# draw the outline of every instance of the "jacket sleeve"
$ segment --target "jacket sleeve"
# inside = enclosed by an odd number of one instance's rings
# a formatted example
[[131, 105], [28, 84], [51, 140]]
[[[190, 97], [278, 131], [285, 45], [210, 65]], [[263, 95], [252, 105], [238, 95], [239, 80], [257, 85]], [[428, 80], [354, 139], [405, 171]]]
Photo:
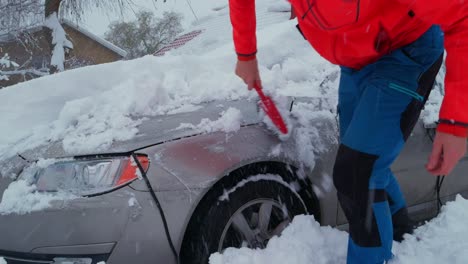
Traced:
[[255, 0], [229, 0], [230, 14], [231, 23], [233, 28], [233, 36], [235, 49], [239, 60], [250, 60], [255, 59], [256, 54], [257, 50], [256, 43], [256, 23], [255, 4]]
[[465, 1], [457, 0], [399, 0], [408, 4], [410, 10], [414, 11], [415, 17], [431, 23], [440, 25], [444, 33], [445, 48], [447, 53], [446, 66], [445, 89], [445, 94], [439, 117], [440, 119], [437, 130], [459, 136], [468, 137], [468, 5]]

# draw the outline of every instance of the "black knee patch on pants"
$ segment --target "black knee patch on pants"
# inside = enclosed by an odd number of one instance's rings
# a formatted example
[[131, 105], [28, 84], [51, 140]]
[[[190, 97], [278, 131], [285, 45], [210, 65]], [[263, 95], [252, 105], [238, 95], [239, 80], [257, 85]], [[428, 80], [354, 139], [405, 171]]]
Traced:
[[338, 192], [349, 197], [353, 197], [358, 194], [367, 193], [369, 188], [369, 182], [375, 163], [379, 156], [369, 154], [352, 149], [342, 144], [341, 144], [338, 150], [333, 172], [333, 176], [334, 184]]
[[443, 61], [443, 54], [441, 57], [423, 74], [419, 80], [418, 85], [417, 93], [424, 97], [423, 102], [413, 99], [406, 109], [402, 114], [400, 122], [400, 126], [403, 136], [404, 140], [406, 141], [411, 133], [419, 118], [421, 110], [422, 110], [427, 100], [434, 85], [435, 80]]
[[342, 144], [339, 148], [334, 168], [333, 175], [334, 184], [338, 193], [338, 199], [343, 210], [349, 222], [349, 232], [352, 239], [358, 246], [367, 247], [377, 247], [381, 245], [381, 241], [378, 228], [373, 210], [372, 203], [387, 201], [387, 195], [384, 189], [380, 189], [369, 191], [369, 181], [376, 161], [378, 156], [365, 153], [354, 150]]

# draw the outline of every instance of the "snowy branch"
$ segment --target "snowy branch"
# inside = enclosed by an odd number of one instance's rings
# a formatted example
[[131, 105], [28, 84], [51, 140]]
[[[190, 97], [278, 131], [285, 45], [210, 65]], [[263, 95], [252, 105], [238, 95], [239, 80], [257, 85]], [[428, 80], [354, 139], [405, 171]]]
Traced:
[[38, 24], [43, 21], [44, 13], [44, 4], [43, 0], [0, 0], [0, 34], [9, 34], [15, 36], [24, 29]]
[[15, 62], [10, 59], [8, 54], [6, 54], [1, 58], [0, 59], [0, 81], [7, 81], [13, 76], [23, 76], [26, 80], [26, 76], [35, 77], [40, 77], [44, 76], [49, 75], [49, 69], [47, 68], [35, 69], [37, 68], [29, 68], [23, 69], [24, 65], [22, 66], [19, 65]]
[[2, 75], [4, 76], [23, 75], [32, 75], [36, 76], [41, 77], [49, 75], [49, 72], [45, 69], [39, 69], [29, 68], [31, 69], [26, 69], [7, 71], [1, 71], [0, 69], [0, 79]]
[[5, 54], [0, 60], [0, 81], [3, 80], [9, 80], [8, 75], [10, 75], [2, 71], [3, 69], [14, 68], [18, 68], [19, 66], [18, 64], [13, 61], [11, 61], [8, 54]]
[[67, 39], [65, 31], [59, 21], [56, 13], [53, 13], [46, 19], [44, 25], [52, 31], [52, 43], [54, 47], [52, 52], [51, 61], [51, 66], [55, 66], [58, 71], [64, 71], [65, 53], [65, 48], [72, 49], [74, 45]]

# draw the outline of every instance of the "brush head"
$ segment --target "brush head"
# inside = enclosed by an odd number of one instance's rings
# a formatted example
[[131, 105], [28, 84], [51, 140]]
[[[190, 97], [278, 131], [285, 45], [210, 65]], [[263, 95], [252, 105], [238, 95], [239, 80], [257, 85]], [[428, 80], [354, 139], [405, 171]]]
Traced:
[[276, 105], [272, 99], [264, 94], [262, 89], [258, 83], [254, 84], [254, 88], [257, 92], [261, 100], [260, 105], [266, 114], [271, 120], [276, 127], [281, 133], [281, 134], [286, 135], [288, 134], [288, 128], [283, 118], [277, 108]]

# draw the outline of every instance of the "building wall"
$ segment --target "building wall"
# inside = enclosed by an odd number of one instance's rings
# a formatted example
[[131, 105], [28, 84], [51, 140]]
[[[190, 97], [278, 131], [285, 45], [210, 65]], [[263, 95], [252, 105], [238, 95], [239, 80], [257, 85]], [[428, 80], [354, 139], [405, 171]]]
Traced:
[[[64, 24], [63, 26], [68, 35], [69, 40], [73, 43], [74, 47], [66, 56], [65, 69], [69, 69], [91, 65], [106, 63], [117, 61], [123, 59], [120, 55], [102, 45], [78, 31]], [[45, 33], [44, 29], [39, 29], [30, 34], [36, 41], [34, 45], [28, 45], [29, 52], [16, 40], [0, 43], [0, 54], [8, 53], [11, 59], [20, 65], [27, 63], [31, 64], [25, 68], [37, 68], [48, 67], [50, 62], [50, 46]], [[24, 81], [29, 80], [35, 77], [31, 75], [19, 75], [11, 77], [9, 81], [0, 81], [0, 88], [12, 85]]]
[[91, 65], [113, 62], [122, 59], [120, 55], [105, 47], [100, 44], [94, 40], [81, 33], [73, 28], [63, 24], [63, 26], [68, 35], [69, 39], [73, 44], [74, 48], [69, 55], [90, 62]]
[[[0, 44], [0, 54], [8, 54], [11, 60], [20, 65], [26, 65], [25, 68], [32, 68], [39, 69], [44, 67], [48, 67], [50, 60], [50, 47], [43, 31], [40, 29], [30, 33], [30, 38], [35, 40], [34, 45], [26, 45], [27, 48], [20, 42], [27, 43], [29, 38], [20, 35], [21, 42], [14, 39]], [[7, 81], [0, 81], [0, 87], [3, 87], [15, 84], [19, 82], [30, 80], [35, 77], [32, 75], [17, 75], [9, 77], [11, 78]], [[30, 40], [29, 43], [33, 43]]]

